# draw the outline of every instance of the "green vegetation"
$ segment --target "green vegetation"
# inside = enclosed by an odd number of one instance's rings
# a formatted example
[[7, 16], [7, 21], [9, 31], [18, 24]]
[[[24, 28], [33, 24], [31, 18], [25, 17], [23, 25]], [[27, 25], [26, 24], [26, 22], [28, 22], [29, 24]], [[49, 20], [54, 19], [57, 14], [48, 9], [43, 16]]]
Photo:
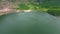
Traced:
[[[59, 16], [60, 14], [60, 1], [59, 3], [60, 0], [29, 0], [30, 3], [23, 4], [19, 4], [19, 8], [17, 9], [24, 10], [37, 10], [44, 11], [48, 13], [54, 15], [55, 15]], [[49, 13], [49, 12], [50, 12], [51, 13]], [[52, 13], [53, 13], [54, 14], [52, 14]]]
[[[13, 4], [16, 3], [16, 5], [18, 5], [18, 8], [15, 8], [20, 10], [39, 10], [39, 11], [50, 12], [50, 11], [54, 13], [56, 12], [59, 12], [60, 13], [60, 0], [6, 0], [6, 1], [0, 0], [0, 3], [2, 1], [3, 5], [5, 1], [6, 3], [13, 3]], [[49, 11], [49, 10], [51, 10]]]
[[25, 4], [20, 4], [18, 9], [23, 10], [28, 10], [30, 8]]
[[54, 16], [60, 16], [60, 11], [58, 10], [49, 10], [46, 12]]
[[31, 10], [38, 10], [39, 8], [40, 7], [33, 4], [19, 4], [19, 8], [18, 9], [26, 10], [30, 9]]
[[[49, 1], [47, 0], [43, 2], [44, 1], [38, 2], [35, 0], [34, 2], [33, 0], [28, 2], [31, 2], [27, 4], [28, 3], [24, 4], [19, 4], [19, 9], [23, 9], [23, 10], [27, 9], [36, 10], [40, 10], [44, 11], [51, 10], [60, 10], [60, 3], [59, 5], [60, 1], [59, 3], [58, 0], [53, 2], [51, 0]], [[22, 5], [23, 5], [23, 6], [22, 7]], [[46, 9], [48, 10], [45, 10]]]

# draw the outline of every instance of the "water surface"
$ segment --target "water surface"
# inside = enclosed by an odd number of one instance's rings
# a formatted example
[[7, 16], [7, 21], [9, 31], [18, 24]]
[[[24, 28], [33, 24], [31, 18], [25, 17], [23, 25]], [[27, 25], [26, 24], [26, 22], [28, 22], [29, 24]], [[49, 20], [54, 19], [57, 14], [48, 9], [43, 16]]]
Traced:
[[0, 34], [60, 34], [60, 19], [54, 16], [47, 14], [49, 13], [41, 12], [30, 12], [24, 13], [26, 12], [22, 12], [18, 13], [14, 13], [1, 16], [0, 17]]

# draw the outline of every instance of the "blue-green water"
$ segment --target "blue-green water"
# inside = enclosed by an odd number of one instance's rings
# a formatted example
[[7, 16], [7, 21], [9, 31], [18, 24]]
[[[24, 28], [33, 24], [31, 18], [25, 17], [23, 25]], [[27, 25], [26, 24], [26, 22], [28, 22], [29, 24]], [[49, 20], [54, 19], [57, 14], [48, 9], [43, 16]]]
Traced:
[[59, 18], [48, 14], [49, 13], [39, 12], [33, 12], [27, 13], [21, 12], [19, 13], [8, 14], [6, 15], [0, 16], [0, 34], [60, 34], [60, 19]]

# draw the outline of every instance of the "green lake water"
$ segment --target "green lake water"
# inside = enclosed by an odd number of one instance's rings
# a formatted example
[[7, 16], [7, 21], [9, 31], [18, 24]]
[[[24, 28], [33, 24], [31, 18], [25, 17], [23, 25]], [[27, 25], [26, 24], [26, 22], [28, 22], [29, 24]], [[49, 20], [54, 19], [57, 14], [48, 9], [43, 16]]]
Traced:
[[9, 14], [1, 16], [0, 17], [0, 34], [60, 34], [60, 18], [58, 17], [53, 16], [48, 14], [49, 13], [41, 12], [31, 12], [27, 13], [22, 12], [18, 13]]

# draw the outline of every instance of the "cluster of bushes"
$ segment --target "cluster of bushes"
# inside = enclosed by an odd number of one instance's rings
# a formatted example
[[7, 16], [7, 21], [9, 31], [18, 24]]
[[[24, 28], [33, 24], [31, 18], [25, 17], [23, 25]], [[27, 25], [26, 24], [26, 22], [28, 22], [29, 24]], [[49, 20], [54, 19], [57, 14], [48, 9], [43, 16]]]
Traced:
[[60, 10], [48, 10], [47, 13], [52, 15], [55, 16], [60, 16]]
[[16, 9], [25, 10], [37, 10], [44, 11], [54, 16], [60, 16], [60, 7], [56, 6], [57, 7], [52, 6], [48, 6], [46, 7], [42, 6], [42, 3], [41, 5], [31, 4], [19, 4], [19, 8]]
[[17, 9], [24, 10], [30, 10], [28, 9], [33, 10], [39, 10], [39, 6], [38, 6], [34, 4], [19, 4], [18, 6], [20, 7]]

